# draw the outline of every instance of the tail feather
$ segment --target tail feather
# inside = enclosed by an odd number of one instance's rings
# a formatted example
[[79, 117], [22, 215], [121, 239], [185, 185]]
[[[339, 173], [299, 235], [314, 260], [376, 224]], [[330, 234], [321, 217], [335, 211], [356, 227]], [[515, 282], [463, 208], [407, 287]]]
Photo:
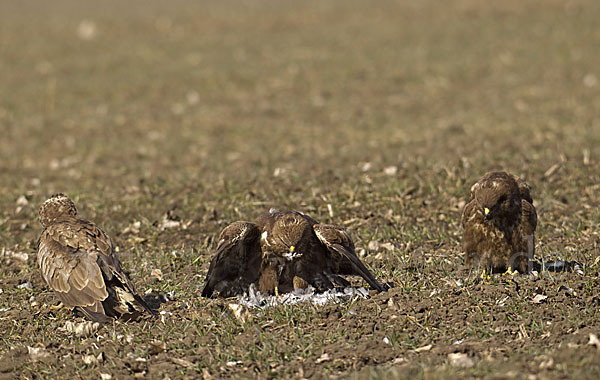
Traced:
[[134, 320], [146, 313], [153, 315], [157, 315], [157, 312], [150, 307], [140, 296], [126, 287], [121, 286], [121, 284], [116, 284], [107, 288], [109, 295], [102, 303], [107, 315], [112, 317], [121, 318], [125, 320]]
[[106, 323], [110, 318], [106, 314], [103, 306], [101, 302], [97, 301], [92, 306], [80, 307], [79, 306], [79, 310], [89, 319], [95, 322]]
[[158, 314], [158, 311], [154, 309], [153, 309], [148, 305], [144, 299], [137, 294], [134, 294], [134, 297], [137, 302], [145, 311], [154, 316]]

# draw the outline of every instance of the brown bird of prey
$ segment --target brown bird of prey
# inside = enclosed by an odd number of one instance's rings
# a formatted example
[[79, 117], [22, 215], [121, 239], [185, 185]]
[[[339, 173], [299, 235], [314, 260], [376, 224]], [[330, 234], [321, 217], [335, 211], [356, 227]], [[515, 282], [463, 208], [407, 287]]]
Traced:
[[355, 252], [352, 240], [344, 228], [331, 224], [321, 224], [301, 212], [291, 211], [281, 212], [272, 208], [253, 222], [236, 222], [225, 228], [221, 234], [216, 254], [210, 265], [202, 295], [209, 298], [216, 289], [222, 295], [227, 296], [238, 295], [247, 290], [250, 284], [257, 283], [260, 292], [279, 294], [312, 285], [319, 292], [338, 286], [347, 286], [351, 284], [340, 275], [359, 275], [373, 288], [380, 292], [386, 289], [375, 278], [359, 259]]
[[535, 245], [534, 236], [537, 223], [537, 215], [530, 192], [530, 186], [516, 176], [503, 172], [491, 172], [486, 174], [471, 187], [471, 194], [469, 203], [465, 207], [462, 217], [462, 225], [464, 229], [463, 244], [466, 265], [478, 264], [485, 271], [497, 272], [517, 270], [523, 273], [527, 272], [529, 260], [533, 258]]
[[111, 317], [127, 320], [135, 319], [145, 313], [156, 314], [136, 292], [134, 287], [127, 275], [122, 269], [110, 238], [104, 231], [91, 222], [78, 217], [74, 202], [65, 194], [54, 194], [42, 204], [39, 211], [39, 216], [43, 229], [38, 242], [38, 252], [37, 259], [43, 280], [56, 294], [65, 306], [78, 308], [87, 317], [94, 321], [105, 322]]

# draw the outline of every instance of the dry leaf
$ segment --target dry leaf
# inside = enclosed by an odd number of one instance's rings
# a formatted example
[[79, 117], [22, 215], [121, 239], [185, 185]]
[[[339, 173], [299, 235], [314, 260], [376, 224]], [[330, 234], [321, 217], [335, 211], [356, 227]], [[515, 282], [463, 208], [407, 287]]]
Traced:
[[458, 367], [466, 368], [470, 368], [471, 367], [475, 364], [473, 359], [469, 357], [468, 356], [467, 354], [463, 353], [451, 353], [447, 355], [451, 365]]
[[327, 353], [323, 353], [317, 360], [316, 358], [316, 363], [319, 364], [330, 360], [330, 358], [328, 354]]
[[423, 346], [413, 350], [415, 352], [421, 352], [428, 351], [432, 349], [433, 345], [429, 344], [430, 345]]
[[549, 177], [553, 175], [560, 166], [559, 164], [554, 164], [544, 173], [544, 177]]
[[543, 301], [549, 297], [541, 294], [537, 294], [533, 299], [532, 302], [536, 304], [538, 304], [542, 302]]
[[28, 200], [27, 200], [26, 196], [22, 195], [17, 199], [16, 204], [18, 206], [25, 206], [29, 204]]
[[395, 246], [391, 243], [383, 243], [379, 245], [380, 247], [385, 249], [389, 251], [393, 251], [395, 248]]
[[384, 168], [384, 174], [388, 176], [392, 176], [396, 174], [398, 169], [397, 166], [391, 166]]
[[541, 369], [550, 369], [554, 366], [554, 362], [553, 358], [546, 355], [542, 355], [537, 358], [541, 360], [541, 364], [540, 362], [539, 367]]
[[193, 363], [184, 359], [177, 358], [173, 358], [171, 359], [174, 364], [184, 367], [189, 367], [193, 366]]
[[29, 356], [32, 361], [35, 362], [48, 358], [50, 355], [44, 347], [35, 347], [27, 346]]
[[151, 355], [155, 355], [162, 352], [166, 351], [166, 346], [165, 342], [157, 340], [152, 340], [149, 345], [148, 352]]
[[229, 305], [228, 303], [228, 308], [232, 311], [234, 315], [240, 322], [244, 323], [250, 319], [251, 317], [250, 313], [246, 307], [239, 304], [231, 303]]
[[78, 337], [88, 337], [94, 334], [99, 329], [100, 325], [98, 322], [87, 321], [79, 323], [74, 323], [70, 321], [67, 321], [64, 326], [60, 329], [67, 332], [71, 333]]
[[165, 215], [161, 224], [161, 228], [160, 229], [161, 231], [167, 229], [179, 227], [181, 224], [181, 222], [179, 221], [167, 219], [167, 215]]
[[370, 241], [367, 248], [371, 251], [377, 251], [379, 248], [379, 243], [376, 241]]
[[151, 273], [151, 277], [153, 277], [157, 279], [159, 281], [163, 280], [162, 279], [163, 274], [161, 270], [157, 268], [153, 269], [152, 269]]
[[28, 254], [24, 252], [16, 252], [9, 250], [5, 250], [3, 247], [1, 256], [7, 258], [22, 262], [27, 262], [29, 258]]
[[96, 364], [103, 361], [103, 354], [101, 351], [97, 356], [91, 355], [93, 354], [86, 355], [82, 355], [82, 359], [84, 363], [88, 365], [92, 364]]

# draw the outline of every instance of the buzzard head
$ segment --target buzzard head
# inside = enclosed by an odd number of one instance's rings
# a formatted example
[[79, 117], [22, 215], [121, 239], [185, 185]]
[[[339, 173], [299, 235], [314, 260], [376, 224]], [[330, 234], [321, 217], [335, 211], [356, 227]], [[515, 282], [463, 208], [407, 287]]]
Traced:
[[77, 216], [77, 210], [72, 200], [66, 195], [62, 193], [58, 193], [53, 195], [42, 204], [39, 210], [39, 218], [43, 227], [47, 227], [56, 221], [58, 218], [66, 216]]
[[485, 176], [483, 180], [478, 183], [478, 186], [474, 187], [473, 195], [481, 211], [487, 220], [502, 220], [517, 221], [521, 213], [521, 199], [518, 186], [513, 177], [504, 172], [495, 172]]
[[281, 214], [274, 222], [270, 235], [263, 234], [262, 238], [266, 240], [270, 252], [275, 255], [286, 259], [291, 260], [302, 255], [306, 248], [304, 247], [309, 240], [307, 238], [313, 229], [302, 215], [292, 212]]

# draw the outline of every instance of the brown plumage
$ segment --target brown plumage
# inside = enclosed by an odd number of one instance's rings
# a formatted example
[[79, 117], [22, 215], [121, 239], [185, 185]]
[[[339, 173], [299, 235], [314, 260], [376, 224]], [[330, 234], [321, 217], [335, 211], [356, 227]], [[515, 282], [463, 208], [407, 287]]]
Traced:
[[463, 212], [462, 219], [462, 225], [464, 229], [463, 244], [466, 264], [470, 266], [478, 263], [481, 268], [496, 272], [506, 271], [509, 267], [522, 273], [527, 272], [529, 260], [533, 258], [535, 242], [534, 235], [537, 223], [537, 214], [531, 197], [529, 185], [515, 176], [504, 172], [489, 172], [471, 187], [471, 197]]
[[[350, 286], [349, 282], [339, 275], [360, 275], [376, 290], [381, 291], [386, 290], [357, 257], [353, 243], [347, 231], [339, 226], [319, 223], [305, 214], [294, 211], [281, 212], [272, 208], [253, 223], [237, 222], [223, 229], [217, 253], [211, 262], [202, 296], [210, 296], [219, 286], [221, 295], [241, 294], [251, 283], [256, 283], [260, 291], [266, 293], [283, 293], [311, 285], [320, 292], [338, 286]], [[227, 237], [225, 232], [241, 223], [255, 231], [246, 239], [239, 234]], [[243, 268], [243, 277], [238, 273], [236, 268]], [[232, 283], [232, 279], [240, 279]]]
[[211, 262], [206, 280], [206, 284], [201, 296], [210, 297], [216, 289], [220, 295], [227, 297], [243, 293], [250, 284], [258, 281], [261, 258], [259, 240], [260, 231], [254, 223], [239, 221], [229, 225], [220, 234], [216, 255]]
[[43, 280], [53, 290], [66, 307], [78, 307], [85, 316], [95, 321], [106, 322], [109, 317], [120, 317], [125, 320], [134, 319], [144, 313], [155, 314], [136, 292], [133, 285], [121, 267], [110, 237], [93, 223], [78, 217], [75, 205], [69, 197], [63, 194], [55, 194], [43, 203], [39, 211], [39, 216], [43, 229], [38, 242], [38, 251], [37, 258]]

